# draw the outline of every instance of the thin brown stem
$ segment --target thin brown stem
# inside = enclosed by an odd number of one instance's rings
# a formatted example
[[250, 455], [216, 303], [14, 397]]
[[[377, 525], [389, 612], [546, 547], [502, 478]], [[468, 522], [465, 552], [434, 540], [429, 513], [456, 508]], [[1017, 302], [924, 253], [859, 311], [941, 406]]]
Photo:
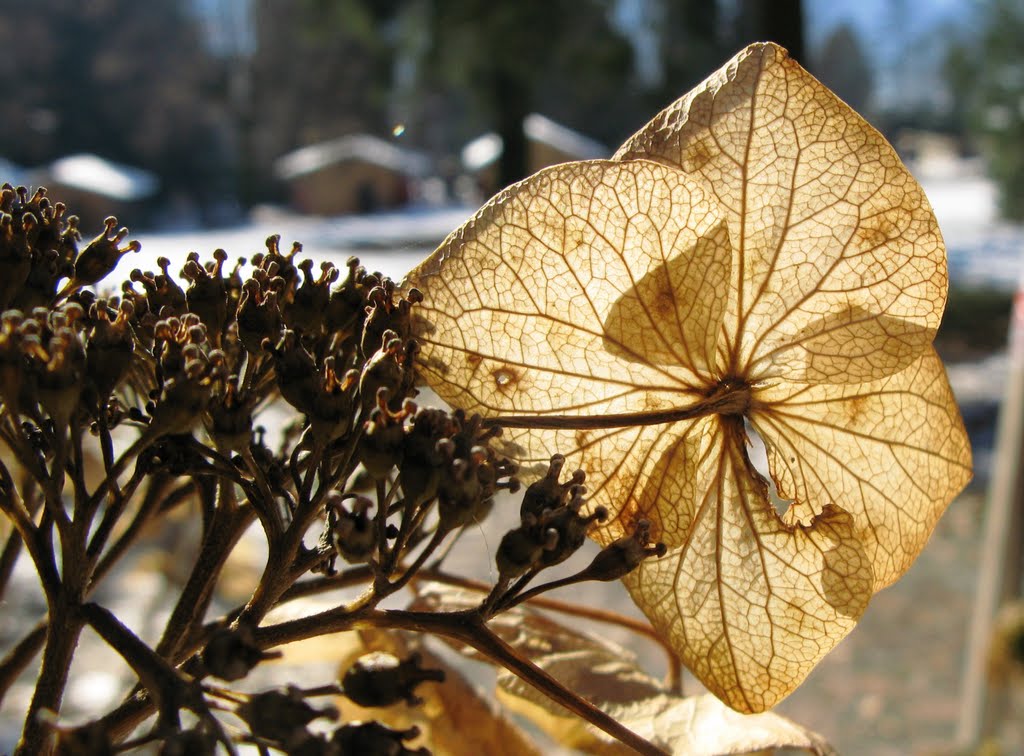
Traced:
[[43, 535], [47, 532], [34, 524], [32, 514], [19, 494], [6, 468], [0, 470], [0, 508], [9, 518], [17, 534], [26, 548], [33, 562], [48, 602], [52, 604], [56, 600], [60, 587], [60, 578], [51, 542]]
[[373, 577], [373, 570], [368, 564], [349, 569], [332, 576], [320, 576], [294, 584], [278, 598], [280, 604], [334, 590], [346, 588], [365, 583]]
[[200, 688], [183, 679], [180, 674], [122, 623], [108, 610], [97, 604], [89, 603], [82, 606], [82, 613], [90, 625], [104, 640], [107, 644], [121, 655], [137, 675], [142, 686], [148, 691], [151, 698], [157, 699], [162, 722], [168, 722], [173, 725], [178, 725], [178, 712], [180, 708], [188, 708], [201, 714], [206, 711]]
[[483, 423], [485, 427], [498, 426], [512, 428], [571, 430], [592, 430], [667, 424], [712, 415], [741, 415], [749, 408], [751, 397], [749, 386], [726, 387], [709, 397], [684, 406], [655, 411], [631, 413], [614, 413], [591, 415], [506, 415], [484, 418]]
[[[388, 558], [387, 528], [388, 508], [388, 497], [386, 489], [386, 480], [376, 480], [376, 502], [375, 523], [377, 535], [377, 556], [376, 565], [382, 565]], [[393, 492], [398, 485], [393, 485], [392, 490]]]
[[241, 456], [255, 482], [257, 491], [261, 495], [256, 497], [250, 496], [250, 501], [255, 508], [268, 541], [284, 530], [284, 525], [279, 506], [262, 469], [256, 462], [250, 449], [246, 447], [241, 451]]
[[35, 689], [26, 715], [21, 738], [14, 752], [14, 756], [35, 756], [50, 752], [51, 727], [40, 715], [44, 711], [59, 713], [69, 674], [71, 662], [76, 648], [82, 627], [82, 620], [77, 613], [78, 607], [62, 601], [51, 607], [50, 621], [46, 634], [46, 640], [42, 662]]
[[220, 479], [218, 491], [218, 500], [210, 526], [205, 535], [189, 577], [165, 626], [164, 633], [156, 648], [156, 654], [171, 659], [181, 644], [191, 633], [196, 623], [200, 622], [207, 607], [217, 580], [232, 550], [250, 523], [251, 507], [240, 511], [233, 499], [233, 484], [228, 480]]
[[[547, 610], [622, 627], [664, 645], [658, 635], [649, 624], [618, 613], [544, 597], [535, 597], [528, 601], [529, 607]], [[430, 571], [424, 570], [417, 578], [424, 581], [435, 581], [487, 594], [492, 588], [489, 584], [440, 571]]]
[[151, 426], [147, 426], [139, 437], [127, 448], [107, 471], [106, 475], [85, 505], [87, 511], [95, 510], [109, 490], [117, 485], [117, 478], [123, 473], [129, 462], [138, 458], [143, 451], [160, 437], [160, 433], [153, 430]]
[[47, 636], [48, 624], [44, 621], [40, 621], [20, 640], [8, 652], [0, 661], [0, 704], [10, 688], [43, 647]]
[[[167, 511], [194, 494], [196, 483], [190, 480], [162, 498], [162, 493], [166, 485], [172, 478], [151, 479], [151, 485], [128, 527], [124, 531], [103, 555], [93, 572], [92, 583], [97, 583], [114, 565], [135, 541], [150, 518], [159, 513]], [[96, 558], [92, 553], [93, 545], [101, 545], [103, 541], [95, 537], [89, 546], [90, 558]]]
[[[0, 600], [2, 600], [16, 564], [26, 543], [21, 530], [12, 523], [12, 529], [7, 538], [0, 560]], [[21, 489], [20, 500], [24, 510], [28, 515], [27, 523], [32, 523], [37, 514], [40, 503], [39, 498], [35, 495], [37, 488], [30, 476], [26, 475]], [[9, 487], [12, 492], [10, 505], [15, 507], [14, 496], [16, 492], [13, 480], [6, 466], [0, 460], [0, 477], [3, 487]], [[4, 511], [7, 502], [0, 506], [0, 511]], [[4, 495], [0, 488], [0, 496]]]
[[0, 557], [0, 602], [2, 600], [18, 559], [21, 554], [24, 543], [24, 540], [17, 529], [12, 528], [4, 544]]
[[137, 465], [135, 472], [123, 488], [117, 487], [116, 492], [112, 497], [87, 547], [87, 553], [90, 559], [95, 559], [101, 551], [114, 527], [120, 518], [135, 492], [137, 488], [145, 478], [144, 471]]
[[444, 540], [449, 531], [439, 527], [434, 533], [430, 540], [422, 549], [413, 562], [395, 582], [388, 582], [385, 578], [375, 581], [375, 591], [379, 600], [400, 590], [417, 574], [430, 556]]
[[[77, 415], [72, 419], [71, 433], [72, 455], [72, 462], [67, 471], [71, 478], [74, 492], [74, 511], [78, 520], [80, 508], [88, 498], [88, 494], [85, 479], [85, 457], [82, 442], [81, 420]], [[85, 512], [81, 520], [83, 527], [87, 530], [95, 512]]]

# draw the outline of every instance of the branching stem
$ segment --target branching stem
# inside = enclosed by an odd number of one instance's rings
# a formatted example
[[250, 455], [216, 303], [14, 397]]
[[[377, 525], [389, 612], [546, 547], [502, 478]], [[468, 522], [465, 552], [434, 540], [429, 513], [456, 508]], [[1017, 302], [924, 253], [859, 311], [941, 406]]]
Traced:
[[637, 735], [604, 712], [574, 693], [544, 671], [522, 656], [488, 629], [480, 614], [475, 611], [444, 613], [391, 610], [369, 610], [355, 614], [333, 610], [256, 630], [256, 642], [264, 649], [321, 634], [369, 627], [413, 631], [446, 637], [466, 643], [574, 713], [640, 753], [650, 756], [663, 756], [664, 752]]

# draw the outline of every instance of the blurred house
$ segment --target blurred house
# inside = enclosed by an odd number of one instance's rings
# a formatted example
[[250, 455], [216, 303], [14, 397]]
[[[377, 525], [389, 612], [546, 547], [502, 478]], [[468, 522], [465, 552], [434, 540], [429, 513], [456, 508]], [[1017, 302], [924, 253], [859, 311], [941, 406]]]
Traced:
[[325, 216], [369, 212], [403, 206], [409, 202], [415, 184], [425, 177], [429, 167], [428, 159], [421, 154], [368, 134], [354, 134], [298, 149], [279, 158], [274, 165], [275, 176], [289, 185], [290, 205], [296, 210], [306, 214]]
[[954, 175], [963, 172], [966, 164], [961, 153], [959, 140], [952, 135], [925, 130], [904, 128], [893, 139], [896, 150], [918, 178], [936, 176]]
[[149, 213], [145, 203], [157, 194], [160, 184], [156, 175], [143, 169], [120, 164], [92, 154], [83, 153], [60, 158], [47, 165], [27, 172], [27, 177], [33, 185], [46, 187], [51, 200], [64, 202], [71, 213], [80, 216], [82, 231], [87, 236], [102, 229], [103, 219], [112, 214], [124, 223], [136, 226]]
[[[534, 113], [527, 116], [523, 122], [523, 131], [527, 141], [527, 169], [530, 174], [549, 166], [565, 162], [609, 157], [610, 152], [606, 146], [576, 131], [557, 123], [542, 115]], [[497, 185], [497, 163], [503, 149], [503, 141], [498, 134], [491, 132], [480, 136], [468, 143], [460, 153], [464, 170], [475, 178], [478, 189], [488, 197], [502, 187]]]

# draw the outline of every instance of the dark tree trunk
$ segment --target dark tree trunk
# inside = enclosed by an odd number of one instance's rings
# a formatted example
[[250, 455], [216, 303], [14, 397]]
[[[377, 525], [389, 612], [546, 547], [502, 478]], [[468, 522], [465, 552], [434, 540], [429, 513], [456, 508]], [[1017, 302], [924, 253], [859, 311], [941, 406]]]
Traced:
[[493, 100], [497, 131], [503, 142], [503, 149], [499, 160], [498, 173], [499, 186], [503, 188], [524, 178], [528, 173], [527, 156], [527, 141], [523, 129], [523, 122], [529, 112], [529, 94], [527, 84], [504, 71], [498, 70], [494, 76]]
[[807, 67], [802, 0], [741, 0], [737, 22], [737, 29], [741, 46], [756, 41], [772, 41], [786, 48], [792, 57]]

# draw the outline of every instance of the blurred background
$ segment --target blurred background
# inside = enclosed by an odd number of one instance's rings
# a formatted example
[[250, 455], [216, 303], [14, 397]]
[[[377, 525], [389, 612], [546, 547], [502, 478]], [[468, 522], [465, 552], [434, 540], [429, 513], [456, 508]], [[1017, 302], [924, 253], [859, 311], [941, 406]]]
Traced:
[[[993, 623], [971, 631], [981, 584], [998, 568], [1005, 598], [1019, 595], [1019, 553], [987, 568], [984, 520], [1000, 404], [1013, 371], [1005, 346], [1014, 294], [1024, 266], [1024, 0], [553, 0], [507, 3], [473, 0], [37, 0], [0, 0], [0, 181], [44, 186], [82, 217], [86, 237], [101, 230], [102, 217], [114, 212], [143, 243], [142, 255], [124, 261], [129, 268], [223, 247], [233, 256], [253, 254], [271, 232], [304, 242], [307, 254], [339, 260], [358, 253], [366, 265], [398, 278], [497, 189], [552, 163], [607, 156], [656, 112], [703, 79], [749, 41], [774, 39], [885, 134], [918, 177], [936, 209], [949, 249], [952, 294], [939, 341], [976, 450], [977, 479], [945, 517], [926, 552], [904, 580], [876, 598], [863, 623], [780, 710], [831, 739], [843, 753], [968, 753], [985, 743], [1003, 753], [1024, 753], [1020, 683], [1024, 641], [1015, 646], [1011, 619], [1003, 656], [990, 654]], [[965, 722], [980, 686], [989, 693], [984, 727]], [[0, 620], [0, 641], [14, 637], [10, 613]], [[18, 722], [17, 701], [5, 702], [3, 716]]]
[[[771, 39], [789, 48], [794, 57], [881, 129], [909, 157], [982, 158], [999, 188], [999, 209], [1011, 218], [1024, 218], [1023, 69], [1017, 42], [1024, 28], [1022, 5], [1012, 0], [803, 0], [587, 0], [497, 4], [476, 0], [166, 0], [36, 1], [29, 14], [22, 2], [1, 1], [0, 39], [8, 61], [1, 72], [0, 149], [9, 175], [85, 191], [106, 190], [112, 201], [137, 202], [135, 226], [209, 225], [241, 220], [257, 204], [274, 204], [323, 215], [464, 200], [517, 180], [550, 160], [606, 154], [668, 102], [685, 92], [750, 40]], [[317, 197], [315, 174], [335, 172], [340, 164], [350, 169], [351, 196]]]

